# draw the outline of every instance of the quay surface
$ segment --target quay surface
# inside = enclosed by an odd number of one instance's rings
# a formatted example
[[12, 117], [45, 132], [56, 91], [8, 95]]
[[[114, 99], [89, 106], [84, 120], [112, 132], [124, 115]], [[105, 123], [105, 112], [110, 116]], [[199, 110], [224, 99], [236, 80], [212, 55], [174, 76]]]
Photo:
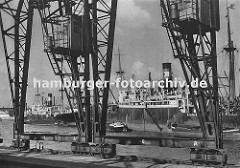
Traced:
[[87, 156], [82, 156], [70, 154], [66, 155], [67, 154], [55, 154], [55, 155], [47, 153], [19, 152], [21, 151], [13, 150], [0, 149], [0, 167], [3, 168], [60, 168], [97, 168], [95, 167], [104, 168], [116, 168], [120, 167], [135, 168], [164, 168], [168, 167], [169, 168], [203, 168], [205, 167], [200, 165], [196, 166], [191, 165], [188, 161], [187, 164], [181, 163], [175, 162], [177, 163], [163, 163], [165, 162], [160, 163], [148, 161], [134, 161], [126, 159], [121, 160], [116, 158], [107, 159], [103, 159], [99, 157]]

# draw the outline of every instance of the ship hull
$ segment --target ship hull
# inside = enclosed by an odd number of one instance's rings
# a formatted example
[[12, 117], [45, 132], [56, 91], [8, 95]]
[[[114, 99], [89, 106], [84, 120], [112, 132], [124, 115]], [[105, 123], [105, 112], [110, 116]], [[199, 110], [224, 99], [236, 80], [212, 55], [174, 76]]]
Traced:
[[58, 121], [62, 121], [66, 123], [68, 123], [75, 122], [75, 118], [78, 119], [79, 119], [78, 114], [79, 113], [76, 112], [72, 113], [65, 113], [56, 115], [55, 120]]
[[[182, 113], [179, 108], [153, 108], [145, 110], [144, 108], [121, 108], [121, 107], [117, 109], [119, 110], [108, 112], [107, 117], [107, 122], [110, 123], [116, 121], [120, 121], [124, 122], [128, 124], [155, 124], [156, 122], [161, 125], [166, 125], [170, 123], [184, 124], [189, 121], [192, 123], [197, 122], [193, 125], [198, 125], [198, 120], [197, 116], [189, 116], [185, 113]], [[73, 115], [73, 113], [67, 113], [59, 114], [54, 117], [47, 118], [44, 116], [38, 115], [34, 115], [29, 118], [30, 120], [34, 122], [45, 123], [53, 123], [58, 121], [62, 121], [65, 123], [70, 123], [75, 122], [75, 118], [79, 119], [78, 114], [76, 111]], [[239, 126], [240, 124], [240, 115], [223, 115], [222, 119], [223, 121], [223, 125], [230, 126]]]
[[25, 123], [28, 124], [54, 124], [55, 122], [55, 117], [47, 117], [46, 115], [42, 115], [33, 114], [29, 115], [26, 117], [25, 118]]
[[223, 115], [222, 117], [222, 121], [223, 125], [232, 126], [236, 126], [240, 125], [240, 116], [238, 115]]
[[149, 124], [153, 124], [157, 122], [158, 124], [165, 125], [170, 121], [175, 123], [179, 123], [179, 124], [183, 123], [188, 120], [188, 118], [186, 114], [180, 112], [179, 108], [175, 107], [177, 108], [151, 108], [147, 109], [141, 108], [119, 108], [118, 111], [114, 112], [108, 113], [108, 121], [115, 121], [117, 120], [125, 122], [129, 124], [133, 123], [138, 124], [142, 123]]
[[[166, 125], [169, 119], [172, 122], [178, 123], [180, 124], [185, 122], [188, 118], [186, 114], [180, 112], [179, 108], [152, 108], [147, 110], [147, 111], [143, 108], [119, 108], [118, 110], [114, 111], [108, 112], [107, 117], [107, 122], [120, 121], [121, 121], [125, 122], [129, 124], [134, 123], [139, 124], [145, 122], [143, 123], [150, 124], [154, 124], [155, 120], [158, 124], [162, 124]], [[78, 114], [76, 111], [73, 115], [73, 113], [58, 114], [55, 118], [56, 121], [62, 121], [66, 123], [73, 122], [75, 121], [75, 117], [78, 118]]]
[[[227, 126], [234, 127], [240, 126], [240, 115], [238, 111], [237, 115], [223, 115], [222, 118], [222, 123], [223, 127]], [[196, 115], [194, 116], [190, 116], [190, 119], [193, 121], [198, 121], [198, 117]]]

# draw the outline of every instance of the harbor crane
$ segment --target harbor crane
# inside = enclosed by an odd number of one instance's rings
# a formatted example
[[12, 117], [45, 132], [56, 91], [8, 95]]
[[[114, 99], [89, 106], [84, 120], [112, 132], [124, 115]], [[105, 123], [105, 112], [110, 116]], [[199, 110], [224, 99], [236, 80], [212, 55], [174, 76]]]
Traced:
[[[89, 81], [92, 75], [95, 83], [99, 81], [110, 81], [114, 35], [117, 5], [117, 0], [18, 0], [1, 0], [0, 5], [0, 24], [4, 51], [6, 60], [12, 101], [15, 113], [15, 118], [14, 127], [16, 135], [24, 134], [24, 115], [25, 109], [27, 88], [28, 84], [29, 62], [31, 55], [31, 50], [32, 30], [35, 12], [39, 12], [44, 43], [44, 48], [55, 75], [59, 76], [62, 82], [66, 79], [72, 83], [82, 81]], [[86, 142], [101, 142], [101, 138], [95, 139], [95, 137], [100, 137], [106, 135], [106, 123], [109, 83], [105, 87], [100, 89], [95, 87], [92, 94], [87, 86], [83, 87], [65, 87], [64, 90], [71, 110], [74, 114], [74, 108], [78, 108], [78, 114], [75, 118], [80, 137]]]
[[[190, 94], [198, 117], [201, 129], [203, 133], [203, 138], [206, 140], [204, 146], [206, 148], [219, 149], [223, 148], [222, 117], [219, 111], [218, 88], [217, 65], [216, 42], [216, 31], [220, 30], [219, 1], [217, 0], [213, 0], [209, 1], [205, 0], [192, 0], [188, 1], [168, 0], [160, 0], [162, 12], [162, 26], [166, 28], [167, 32], [173, 52], [174, 58], [178, 59], [179, 61], [188, 86], [191, 86], [191, 79], [205, 80], [208, 83], [206, 88], [201, 87], [195, 88], [189, 87]], [[204, 158], [200, 156], [200, 160], [204, 160]]]

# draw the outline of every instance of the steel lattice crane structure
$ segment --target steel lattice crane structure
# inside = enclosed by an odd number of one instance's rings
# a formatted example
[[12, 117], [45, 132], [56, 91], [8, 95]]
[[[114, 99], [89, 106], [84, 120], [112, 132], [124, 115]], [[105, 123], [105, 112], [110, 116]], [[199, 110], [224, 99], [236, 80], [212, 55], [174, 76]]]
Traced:
[[[77, 107], [78, 114], [74, 115], [79, 133], [80, 141], [100, 143], [104, 143], [102, 137], [106, 136], [106, 125], [109, 89], [116, 15], [117, 5], [117, 0], [5, 0], [1, 0], [0, 5], [0, 23], [3, 46], [6, 60], [11, 94], [15, 117], [14, 133], [17, 133], [18, 141], [21, 134], [24, 134], [24, 117], [28, 80], [29, 64], [31, 47], [32, 31], [34, 16], [34, 12], [37, 11], [40, 17], [42, 31], [44, 44], [44, 48], [55, 75], [58, 75], [63, 84], [67, 79], [71, 86], [64, 89], [72, 114]], [[219, 0], [160, 0], [162, 12], [162, 25], [166, 28], [173, 52], [174, 58], [179, 59], [199, 121], [203, 133], [204, 147], [208, 148], [223, 149], [222, 118], [219, 112], [218, 85], [216, 43], [216, 31], [220, 30], [219, 11]], [[201, 161], [225, 163], [224, 155], [217, 150], [206, 150], [206, 154], [194, 152], [195, 161]], [[85, 83], [92, 78], [95, 85], [99, 81], [105, 82], [107, 85], [101, 88], [95, 87], [91, 92]], [[170, 136], [168, 140], [159, 138], [159, 145], [172, 146], [176, 140], [175, 137]], [[191, 87], [191, 80], [195, 79], [206, 82], [208, 87]], [[142, 144], [144, 139], [151, 138], [139, 135], [139, 137], [129, 136], [129, 140], [136, 141]], [[113, 137], [118, 139], [121, 144], [121, 137]], [[170, 140], [170, 144], [166, 143]], [[127, 142], [127, 137], [124, 137]]]
[[[4, 50], [7, 66], [12, 100], [15, 112], [15, 129], [18, 134], [24, 134], [24, 116], [27, 88], [32, 35], [33, 17], [35, 10], [40, 14], [44, 44], [44, 51], [46, 52], [54, 73], [60, 77], [61, 81], [67, 80], [71, 83], [85, 81], [89, 81], [92, 75], [94, 82], [101, 81], [109, 81], [110, 79], [114, 35], [117, 5], [117, 0], [21, 0], [17, 1], [13, 0], [4, 0], [0, 2], [0, 23]], [[91, 94], [85, 83], [82, 87], [65, 87], [64, 90], [71, 110], [74, 114], [74, 108], [78, 108], [78, 114], [75, 118], [79, 133], [85, 137], [84, 141], [89, 142], [95, 141], [95, 137], [106, 135], [106, 118], [109, 84], [108, 82], [105, 88], [98, 89], [96, 86]], [[102, 141], [99, 137], [98, 141]]]
[[21, 0], [19, 1], [1, 1], [0, 6], [0, 20], [1, 32], [3, 44], [7, 66], [10, 88], [15, 117], [15, 127], [19, 132], [23, 132], [24, 128], [23, 125], [25, 105], [26, 100], [27, 82], [28, 76], [29, 62], [31, 43], [32, 29], [31, 29], [33, 21], [33, 7], [29, 7], [30, 5], [27, 1]]
[[162, 25], [166, 28], [175, 59], [179, 59], [181, 67], [183, 71], [188, 86], [191, 86], [191, 80], [195, 79], [204, 80], [206, 81], [208, 86], [205, 88], [198, 87], [198, 88], [189, 87], [190, 94], [193, 101], [203, 134], [203, 138], [207, 140], [205, 146], [211, 148], [219, 149], [223, 148], [222, 140], [221, 115], [219, 112], [218, 91], [217, 65], [216, 44], [216, 31], [218, 31], [220, 27], [219, 14], [219, 0], [213, 0], [209, 1], [201, 0], [179, 1], [175, 0], [160, 0], [162, 12]]

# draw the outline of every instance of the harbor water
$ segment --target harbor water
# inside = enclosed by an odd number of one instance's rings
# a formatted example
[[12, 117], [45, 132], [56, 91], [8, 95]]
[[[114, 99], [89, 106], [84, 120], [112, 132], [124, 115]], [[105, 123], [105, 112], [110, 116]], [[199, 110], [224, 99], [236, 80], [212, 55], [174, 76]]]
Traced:
[[[25, 124], [25, 132], [43, 132], [48, 133], [67, 134], [76, 134], [77, 132], [77, 128], [75, 127], [70, 127], [54, 125], [46, 124], [39, 125]], [[0, 145], [4, 146], [10, 146], [12, 142], [13, 136], [13, 126], [14, 120], [12, 119], [3, 119], [0, 123], [0, 133], [3, 139], [3, 144]], [[66, 151], [70, 151], [70, 148], [71, 142], [64, 142], [44, 141], [44, 147], [46, 148], [50, 148], [56, 150]], [[35, 147], [35, 145], [39, 142], [34, 140], [30, 142], [30, 147]]]

